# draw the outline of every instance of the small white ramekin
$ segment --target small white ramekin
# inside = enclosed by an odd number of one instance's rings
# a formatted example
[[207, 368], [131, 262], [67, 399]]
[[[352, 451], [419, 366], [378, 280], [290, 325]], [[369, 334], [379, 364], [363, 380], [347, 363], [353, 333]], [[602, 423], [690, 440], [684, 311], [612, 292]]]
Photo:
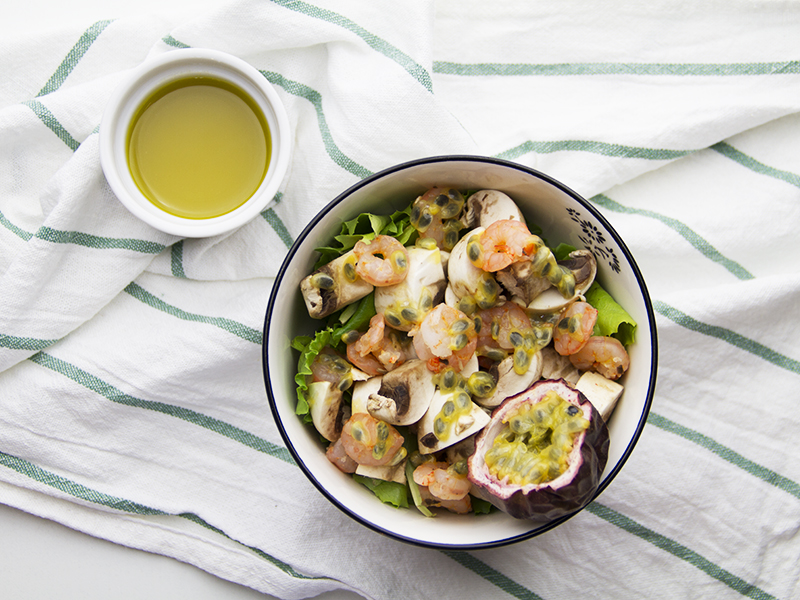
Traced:
[[[275, 195], [287, 171], [291, 152], [291, 141], [288, 117], [276, 91], [261, 73], [245, 61], [223, 52], [205, 49], [177, 49], [144, 62], [113, 93], [105, 109], [99, 131], [100, 162], [106, 178], [113, 192], [131, 213], [150, 225], [164, 232], [184, 237], [205, 237], [222, 234], [243, 225], [261, 212]], [[126, 143], [130, 123], [138, 107], [156, 90], [170, 82], [192, 76], [207, 76], [226, 81], [236, 86], [248, 94], [261, 109], [269, 127], [271, 138], [271, 156], [265, 177], [253, 195], [243, 204], [231, 212], [213, 218], [192, 219], [175, 216], [160, 209], [145, 197], [134, 182], [128, 165]]]

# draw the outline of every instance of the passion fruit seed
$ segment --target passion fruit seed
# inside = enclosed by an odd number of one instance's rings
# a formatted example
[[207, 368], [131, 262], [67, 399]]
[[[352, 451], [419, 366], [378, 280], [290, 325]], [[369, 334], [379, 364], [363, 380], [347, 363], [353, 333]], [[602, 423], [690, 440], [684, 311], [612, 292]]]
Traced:
[[496, 388], [496, 380], [489, 372], [483, 371], [476, 371], [470, 375], [467, 381], [467, 389], [472, 396], [483, 399], [491, 396]]
[[357, 257], [352, 253], [345, 261], [342, 267], [342, 272], [344, 277], [347, 281], [351, 283], [355, 282], [358, 276], [356, 270]]
[[482, 352], [482, 355], [494, 362], [500, 362], [505, 359], [508, 355], [506, 351], [498, 348], [491, 348]]
[[403, 320], [395, 313], [393, 309], [387, 309], [384, 313], [384, 319], [390, 326], [395, 327], [401, 327], [403, 324]]
[[435, 239], [428, 237], [420, 237], [415, 241], [415, 246], [421, 248], [428, 250], [432, 250], [438, 247]]
[[408, 270], [408, 262], [406, 253], [402, 250], [397, 250], [391, 254], [390, 259], [390, 263], [393, 270], [397, 273], [402, 273]]
[[[373, 458], [377, 461], [382, 461], [393, 444], [391, 437], [392, 430], [390, 425], [383, 421], [377, 421], [375, 425], [375, 433], [376, 439], [371, 452]], [[372, 441], [370, 433], [366, 424], [360, 419], [350, 423], [350, 434], [354, 440], [366, 447], [370, 447]], [[400, 447], [386, 464], [393, 466], [399, 464], [407, 455], [407, 451], [404, 447]]]
[[360, 338], [361, 334], [358, 330], [352, 329], [342, 334], [341, 340], [344, 344], [348, 345], [355, 342]]
[[477, 304], [474, 298], [470, 296], [465, 296], [458, 301], [456, 308], [466, 315], [470, 315], [474, 314], [477, 309]]
[[441, 372], [435, 379], [436, 384], [438, 385], [441, 391], [445, 393], [454, 391], [459, 386], [460, 380], [464, 378], [451, 367], [447, 367], [441, 371]]
[[354, 440], [365, 445], [369, 445], [371, 438], [370, 434], [363, 421], [357, 420], [351, 424], [350, 433]]
[[485, 460], [490, 473], [499, 480], [522, 486], [527, 485], [545, 483], [559, 477], [568, 468], [567, 460], [577, 435], [589, 427], [590, 423], [576, 406], [563, 399], [554, 391], [549, 391], [543, 400], [535, 404], [524, 404], [504, 418], [505, 425], [485, 455]]
[[468, 470], [468, 464], [466, 459], [463, 459], [456, 462], [449, 467], [448, 470], [451, 469], [457, 474], [463, 476], [467, 474]]
[[459, 233], [463, 226], [460, 221], [453, 219], [446, 220], [443, 225], [443, 231], [444, 235], [443, 240], [443, 249], [449, 251], [455, 246], [459, 239]]
[[513, 360], [513, 367], [516, 374], [521, 375], [527, 373], [527, 372], [532, 360], [532, 354], [522, 348], [518, 348], [514, 351]]
[[465, 334], [457, 334], [453, 339], [453, 340], [449, 347], [452, 351], [456, 352], [461, 350], [466, 347], [469, 342], [469, 337]]
[[324, 273], [317, 273], [310, 278], [311, 285], [321, 290], [329, 290], [334, 288], [335, 284], [334, 279], [328, 275]]
[[478, 235], [474, 235], [467, 241], [467, 256], [472, 263], [476, 265], [482, 261], [483, 255], [483, 248], [479, 241], [480, 239]]
[[576, 281], [574, 273], [570, 270], [563, 267], [564, 271], [563, 277], [556, 286], [558, 290], [564, 298], [570, 298], [575, 295]]

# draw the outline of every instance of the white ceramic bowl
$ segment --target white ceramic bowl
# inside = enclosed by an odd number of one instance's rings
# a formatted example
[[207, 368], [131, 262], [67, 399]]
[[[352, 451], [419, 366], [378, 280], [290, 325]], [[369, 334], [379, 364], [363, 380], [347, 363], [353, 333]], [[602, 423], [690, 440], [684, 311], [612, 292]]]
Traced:
[[[206, 237], [224, 233], [242, 225], [260, 213], [275, 195], [286, 173], [291, 152], [290, 128], [288, 118], [276, 91], [263, 75], [248, 63], [232, 55], [217, 51], [204, 49], [176, 49], [144, 62], [114, 91], [105, 109], [99, 130], [101, 164], [108, 183], [119, 200], [137, 217], [159, 230], [184, 237]], [[253, 99], [262, 110], [270, 130], [272, 148], [266, 175], [258, 188], [246, 202], [234, 210], [218, 217], [199, 219], [184, 218], [167, 213], [148, 200], [137, 187], [129, 170], [126, 147], [129, 126], [138, 107], [156, 90], [172, 81], [193, 76], [207, 76], [226, 81], [236, 86]]]
[[569, 516], [543, 525], [515, 519], [499, 511], [486, 515], [461, 516], [442, 512], [435, 518], [425, 518], [416, 508], [397, 509], [381, 503], [374, 495], [328, 462], [318, 435], [295, 415], [296, 391], [294, 380], [297, 356], [288, 346], [295, 335], [310, 334], [319, 323], [309, 318], [299, 290], [300, 280], [311, 272], [316, 258], [315, 247], [327, 245], [345, 220], [367, 211], [387, 214], [407, 207], [420, 193], [435, 185], [469, 189], [499, 189], [515, 199], [529, 221], [542, 227], [549, 243], [563, 242], [593, 250], [598, 258], [598, 280], [637, 322], [636, 342], [629, 349], [631, 367], [621, 381], [626, 388], [609, 422], [610, 450], [598, 494], [609, 485], [630, 455], [645, 425], [656, 383], [657, 345], [654, 313], [644, 281], [632, 255], [619, 236], [591, 204], [560, 183], [530, 168], [501, 160], [470, 156], [431, 157], [398, 165], [363, 180], [332, 201], [311, 222], [294, 243], [274, 283], [266, 314], [263, 353], [266, 388], [274, 417], [290, 452], [311, 482], [336, 506], [364, 525], [396, 539], [428, 547], [471, 549], [498, 546], [532, 537], [563, 523]]

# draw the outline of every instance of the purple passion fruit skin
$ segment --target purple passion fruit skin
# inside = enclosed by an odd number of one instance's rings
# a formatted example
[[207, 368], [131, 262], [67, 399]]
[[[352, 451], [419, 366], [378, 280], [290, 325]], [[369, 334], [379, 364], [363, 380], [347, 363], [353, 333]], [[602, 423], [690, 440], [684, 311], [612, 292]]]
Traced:
[[[563, 379], [539, 381], [525, 391], [504, 401], [494, 412], [490, 422], [477, 437], [475, 451], [468, 461], [468, 475], [473, 484], [472, 493], [486, 500], [513, 517], [531, 520], [543, 524], [575, 512], [587, 505], [597, 491], [608, 457], [609, 437], [607, 426], [598, 412], [584, 395], [567, 384]], [[588, 423], [582, 422], [584, 429], [574, 436], [571, 450], [567, 453], [565, 470], [555, 478], [545, 482], [519, 484], [511, 482], [511, 477], [505, 476], [501, 480], [491, 473], [486, 461], [486, 454], [492, 447], [496, 438], [506, 427], [504, 420], [552, 397], [552, 392], [579, 409]], [[569, 413], [576, 412], [570, 408]]]

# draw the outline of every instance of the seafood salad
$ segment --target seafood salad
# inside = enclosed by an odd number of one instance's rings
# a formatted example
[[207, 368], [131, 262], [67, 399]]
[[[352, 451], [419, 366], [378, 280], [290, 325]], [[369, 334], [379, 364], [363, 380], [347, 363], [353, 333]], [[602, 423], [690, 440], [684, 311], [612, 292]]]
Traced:
[[406, 209], [390, 215], [363, 214], [344, 224], [330, 247], [319, 248], [320, 261], [299, 286], [309, 315], [321, 323], [314, 336], [295, 337], [291, 346], [298, 351], [297, 414], [317, 431], [329, 462], [372, 490], [381, 501], [400, 507], [415, 506], [428, 517], [443, 509], [457, 513], [484, 513], [499, 508], [516, 517], [547, 521], [582, 507], [596, 490], [608, 453], [608, 431], [605, 424], [624, 388], [618, 381], [630, 365], [626, 347], [633, 342], [635, 322], [595, 280], [598, 265], [591, 251], [563, 245], [550, 247], [535, 224], [528, 223], [513, 198], [497, 190], [472, 191], [434, 187], [412, 200]]

